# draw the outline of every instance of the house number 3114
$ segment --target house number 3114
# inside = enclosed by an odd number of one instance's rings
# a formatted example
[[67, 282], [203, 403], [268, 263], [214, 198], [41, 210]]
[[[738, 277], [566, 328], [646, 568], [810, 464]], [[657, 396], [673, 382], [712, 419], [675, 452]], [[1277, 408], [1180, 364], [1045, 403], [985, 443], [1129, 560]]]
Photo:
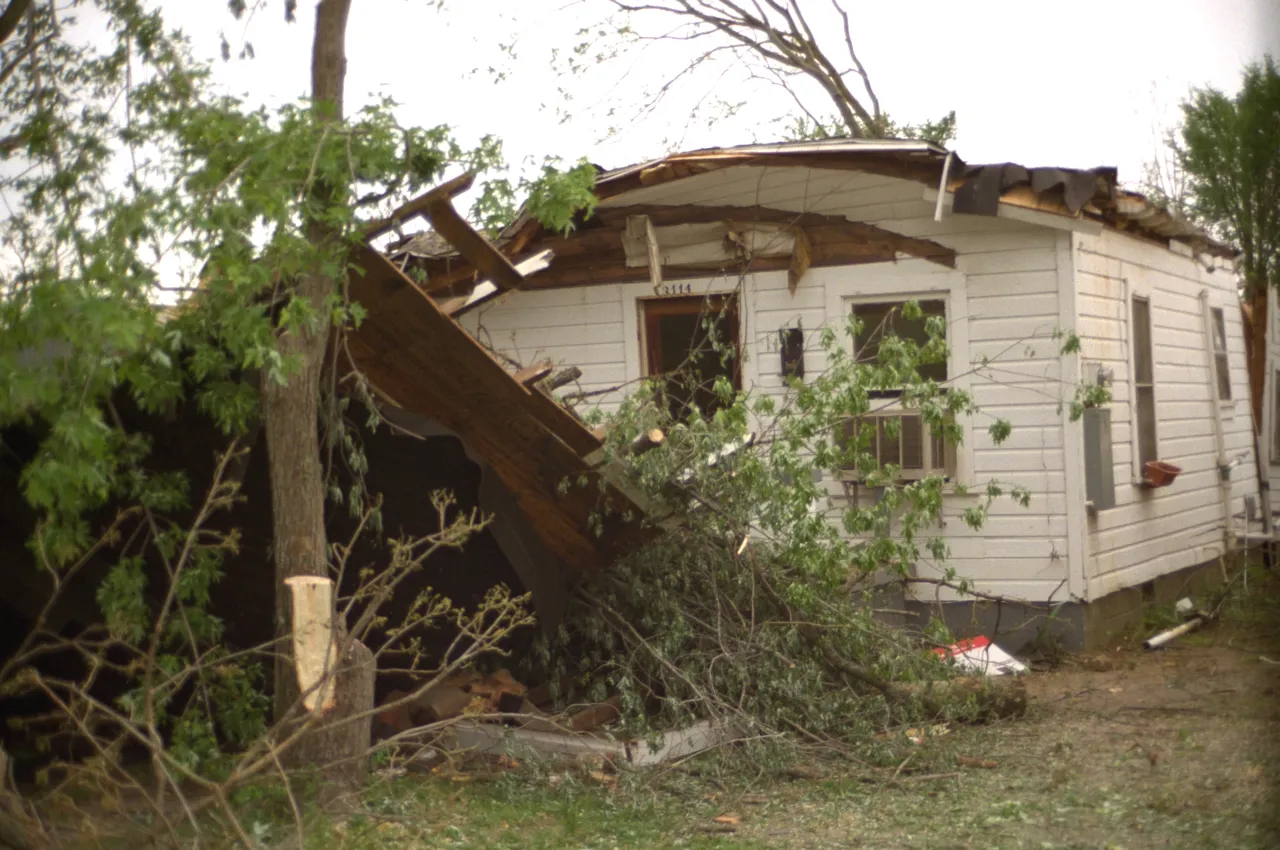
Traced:
[[659, 288], [659, 293], [664, 296], [692, 294], [692, 283], [671, 283], [669, 284], [661, 284]]

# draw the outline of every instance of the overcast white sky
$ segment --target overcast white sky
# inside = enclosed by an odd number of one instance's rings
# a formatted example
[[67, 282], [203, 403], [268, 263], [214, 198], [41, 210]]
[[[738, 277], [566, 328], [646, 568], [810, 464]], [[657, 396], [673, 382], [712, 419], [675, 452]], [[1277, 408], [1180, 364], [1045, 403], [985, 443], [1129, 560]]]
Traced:
[[[967, 162], [1014, 161], [1030, 165], [1119, 166], [1121, 180], [1136, 180], [1153, 151], [1155, 122], [1171, 118], [1189, 86], [1208, 83], [1234, 91], [1242, 65], [1269, 52], [1280, 59], [1280, 0], [915, 0], [909, 3], [843, 0], [854, 24], [855, 41], [885, 109], [899, 120], [921, 120], [956, 109], [960, 122], [955, 148]], [[427, 125], [450, 123], [468, 140], [490, 132], [504, 138], [511, 161], [552, 154], [615, 168], [662, 153], [669, 145], [688, 148], [769, 140], [778, 135], [770, 120], [793, 110], [790, 101], [771, 86], [744, 86], [728, 75], [714, 96], [746, 103], [736, 117], [688, 127], [689, 104], [707, 94], [714, 81], [707, 75], [686, 85], [668, 105], [640, 123], [628, 123], [609, 141], [600, 140], [611, 123], [633, 115], [643, 88], [660, 82], [682, 58], [674, 49], [654, 49], [637, 61], [595, 69], [583, 80], [551, 71], [551, 49], [572, 47], [579, 29], [602, 20], [610, 6], [601, 0], [446, 0], [442, 11], [430, 0], [354, 0], [348, 39], [348, 109], [380, 94], [400, 102], [403, 122]], [[247, 37], [258, 58], [217, 64], [216, 79], [227, 90], [253, 102], [277, 103], [306, 93], [314, 3], [301, 0], [297, 24], [283, 24], [283, 0], [272, 0], [247, 24], [232, 22], [223, 0], [160, 0], [170, 21], [188, 31], [198, 56], [217, 57], [221, 30], [236, 47]], [[573, 120], [561, 124], [556, 111], [566, 105], [557, 88], [572, 93]], [[828, 0], [801, 0], [803, 7], [822, 15]], [[508, 71], [505, 81], [495, 83], [489, 67]], [[500, 48], [515, 42], [514, 59]]]

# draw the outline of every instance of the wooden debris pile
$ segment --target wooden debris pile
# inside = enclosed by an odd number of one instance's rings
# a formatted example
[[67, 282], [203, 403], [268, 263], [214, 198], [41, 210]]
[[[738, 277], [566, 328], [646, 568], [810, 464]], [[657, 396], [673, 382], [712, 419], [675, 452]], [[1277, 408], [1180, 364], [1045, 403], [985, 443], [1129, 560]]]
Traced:
[[390, 691], [381, 702], [382, 709], [376, 717], [375, 736], [384, 739], [462, 717], [481, 723], [504, 725], [539, 732], [580, 734], [594, 732], [618, 719], [620, 715], [620, 700], [615, 696], [602, 702], [571, 706], [567, 711], [555, 712], [552, 707], [550, 689], [547, 685], [530, 688], [515, 679], [507, 669], [501, 669], [491, 674], [463, 671], [450, 675], [418, 695], [412, 695], [401, 690]]

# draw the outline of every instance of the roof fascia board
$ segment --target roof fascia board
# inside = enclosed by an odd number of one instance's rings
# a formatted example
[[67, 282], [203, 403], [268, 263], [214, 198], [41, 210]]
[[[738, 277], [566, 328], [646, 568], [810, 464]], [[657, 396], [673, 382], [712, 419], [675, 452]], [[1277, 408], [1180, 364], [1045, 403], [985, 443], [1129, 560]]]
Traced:
[[[1098, 235], [1104, 230], [1104, 224], [1090, 219], [1077, 218], [1015, 206], [1002, 201], [998, 208], [997, 217], [1005, 219], [1054, 229], [1091, 235]], [[937, 189], [925, 188], [922, 197], [925, 202], [935, 205], [940, 197]], [[954, 192], [947, 192], [942, 206], [949, 212], [954, 200]]]

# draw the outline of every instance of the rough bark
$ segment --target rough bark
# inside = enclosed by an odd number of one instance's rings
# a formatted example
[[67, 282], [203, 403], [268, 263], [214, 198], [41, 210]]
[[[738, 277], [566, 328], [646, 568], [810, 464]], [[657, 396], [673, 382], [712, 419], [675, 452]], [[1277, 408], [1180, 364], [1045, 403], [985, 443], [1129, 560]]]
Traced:
[[11, 0], [0, 13], [0, 45], [10, 38], [16, 30], [31, 4], [31, 0]]
[[1267, 286], [1256, 287], [1256, 291], [1252, 298], [1252, 308], [1250, 312], [1249, 357], [1248, 370], [1253, 418], [1256, 433], [1260, 433], [1263, 413], [1262, 407], [1267, 367], [1267, 333], [1268, 321]]
[[[324, 576], [328, 571], [327, 544], [324, 522], [324, 486], [319, 433], [320, 384], [329, 329], [325, 300], [335, 287], [335, 281], [321, 273], [302, 274], [294, 284], [293, 295], [308, 302], [316, 318], [314, 326], [279, 335], [276, 349], [298, 368], [283, 385], [267, 378], [262, 383], [263, 422], [267, 441], [272, 497], [276, 600], [276, 631], [279, 652], [275, 672], [275, 704], [278, 719], [298, 700], [299, 691], [291, 655], [290, 638], [292, 626], [289, 596], [283, 583], [286, 578], [305, 575]], [[351, 0], [319, 0], [313, 49], [312, 72], [313, 108], [322, 121], [341, 121], [345, 70], [345, 32]], [[341, 760], [343, 735], [322, 733], [311, 736], [289, 751], [293, 765], [326, 764]], [[339, 235], [320, 220], [306, 223], [307, 238], [319, 248], [332, 243]], [[319, 185], [311, 191], [322, 202], [332, 195], [332, 187]]]
[[328, 739], [325, 755], [330, 758], [325, 771], [327, 777], [326, 794], [330, 799], [358, 790], [363, 784], [369, 770], [369, 755], [372, 732], [376, 663], [372, 651], [359, 641], [352, 640], [339, 668], [334, 685], [336, 706], [323, 722], [334, 725], [332, 730], [319, 733]]

